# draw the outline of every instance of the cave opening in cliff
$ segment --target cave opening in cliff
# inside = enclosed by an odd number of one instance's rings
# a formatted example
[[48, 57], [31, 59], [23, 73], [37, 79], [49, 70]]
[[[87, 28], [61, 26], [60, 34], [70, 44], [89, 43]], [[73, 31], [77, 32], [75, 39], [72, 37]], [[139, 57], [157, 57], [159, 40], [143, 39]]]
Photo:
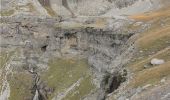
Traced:
[[45, 45], [41, 47], [41, 51], [45, 52], [47, 50], [47, 46], [49, 45]]

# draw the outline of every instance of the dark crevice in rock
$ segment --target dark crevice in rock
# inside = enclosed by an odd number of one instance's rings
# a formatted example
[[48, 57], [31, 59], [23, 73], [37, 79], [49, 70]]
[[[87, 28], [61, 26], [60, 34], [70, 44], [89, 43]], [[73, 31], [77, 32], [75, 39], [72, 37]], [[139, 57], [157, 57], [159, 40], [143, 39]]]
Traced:
[[68, 32], [63, 35], [68, 39], [72, 38], [76, 38], [76, 33], [68, 33]]
[[47, 39], [51, 38], [49, 37], [51, 36], [46, 36]]
[[45, 52], [47, 50], [47, 46], [49, 45], [45, 45], [41, 47], [41, 51]]
[[107, 94], [114, 92], [117, 88], [118, 89], [121, 84], [122, 83], [126, 81], [126, 77], [127, 73], [126, 75], [126, 70], [123, 70], [123, 73], [118, 72], [118, 73], [113, 74], [107, 73], [104, 75], [103, 80], [101, 86], [102, 84], [101, 88], [102, 86], [102, 90], [105, 94], [106, 95], [102, 98], [99, 99], [104, 100], [106, 99], [104, 98], [108, 95]]
[[33, 100], [48, 100], [48, 94], [50, 94], [54, 92], [54, 89], [53, 88], [49, 88], [45, 83], [41, 81], [40, 77], [37, 72], [31, 72], [29, 73], [33, 74], [34, 78], [34, 82], [32, 90], [32, 92], [34, 95]]
[[108, 81], [109, 85], [108, 83], [109, 87], [106, 91], [108, 92], [106, 93], [111, 93], [119, 87], [121, 83], [125, 81], [126, 80], [124, 76], [123, 78], [121, 75], [115, 75], [117, 76], [112, 76], [111, 79], [110, 77]]

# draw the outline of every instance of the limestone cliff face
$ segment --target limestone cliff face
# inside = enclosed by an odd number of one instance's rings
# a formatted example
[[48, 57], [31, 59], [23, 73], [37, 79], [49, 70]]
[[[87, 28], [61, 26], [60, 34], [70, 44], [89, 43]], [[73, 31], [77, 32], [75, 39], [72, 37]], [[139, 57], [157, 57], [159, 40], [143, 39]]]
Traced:
[[[74, 14], [78, 16], [97, 16], [102, 15], [106, 13], [112, 9], [116, 9], [127, 8], [130, 6], [131, 6], [138, 2], [142, 2], [139, 0], [92, 0], [94, 1], [88, 0], [50, 0], [52, 8], [60, 15], [68, 15], [72, 14], [72, 15]], [[143, 2], [149, 3], [152, 1], [145, 0]], [[142, 3], [141, 6], [144, 6]]]
[[[6, 0], [2, 0], [1, 5], [1, 9], [2, 9], [1, 13], [3, 13], [3, 16], [8, 16], [21, 13], [23, 14], [27, 14], [45, 16], [50, 16], [54, 17], [59, 16], [71, 17], [86, 16], [101, 16], [106, 14], [109, 17], [114, 15], [131, 14], [146, 11], [150, 10], [160, 5], [158, 1], [160, 0], [153, 0], [155, 1], [147, 0], [92, 0], [94, 1], [88, 0], [12, 0], [14, 1]], [[136, 9], [131, 9], [134, 8]], [[130, 13], [129, 11], [130, 9]]]
[[[7, 50], [10, 48], [17, 49], [21, 50], [23, 58], [20, 58], [23, 62], [19, 68], [23, 68], [30, 72], [35, 76], [36, 76], [35, 81], [39, 80], [39, 76], [37, 79], [37, 72], [41, 73], [42, 70], [46, 70], [48, 67], [49, 60], [55, 57], [60, 58], [67, 57], [71, 58], [72, 57], [84, 58], [88, 60], [88, 63], [91, 67], [94, 73], [93, 83], [95, 84], [97, 90], [93, 96], [92, 94], [94, 100], [99, 100], [105, 97], [109, 90], [110, 92], [117, 88], [118, 84], [112, 89], [110, 89], [110, 85], [115, 77], [119, 77], [119, 71], [121, 71], [124, 63], [126, 63], [130, 58], [126, 55], [130, 55], [133, 50], [133, 46], [129, 45], [128, 40], [135, 33], [128, 31], [130, 32], [123, 33], [126, 31], [121, 29], [125, 26], [128, 21], [124, 20], [117, 20], [113, 19], [109, 21], [112, 21], [125, 23], [116, 28], [113, 24], [114, 29], [108, 29], [108, 26], [101, 28], [94, 27], [87, 24], [87, 27], [75, 27], [69, 28], [60, 26], [59, 19], [49, 18], [41, 18], [25, 16], [20, 17], [16, 17], [4, 18], [2, 20], [3, 25], [1, 31], [1, 39], [2, 41], [0, 45], [2, 49], [3, 48]], [[108, 77], [111, 83], [105, 83], [105, 77]], [[38, 88], [34, 88], [34, 93], [37, 95]], [[38, 82], [35, 86], [39, 87], [43, 84]], [[47, 95], [43, 92], [39, 93], [39, 95]], [[67, 25], [73, 25], [70, 21]], [[120, 84], [121, 79], [116, 83]], [[56, 94], [53, 98], [58, 98]], [[47, 91], [42, 88], [41, 92], [42, 91]], [[48, 88], [48, 85], [44, 86]], [[88, 95], [87, 98], [91, 98]], [[90, 93], [87, 94], [91, 95]]]
[[[88, 57], [89, 57], [89, 63], [90, 63], [100, 72], [110, 71], [112, 67], [113, 66], [111, 61], [115, 59], [116, 59], [117, 56], [121, 54], [123, 50], [125, 45], [129, 46], [126, 43], [130, 37], [135, 33], [122, 28], [129, 22], [131, 21], [123, 20], [118, 20], [112, 19], [108, 21], [112, 21], [116, 23], [125, 23], [118, 26], [118, 24], [113, 25], [111, 30], [110, 28], [109, 30], [107, 24], [105, 28], [91, 26], [88, 24], [84, 27], [79, 27], [67, 28], [62, 26], [61, 27], [59, 23], [60, 19], [48, 18], [42, 18], [25, 16], [20, 17], [16, 17], [2, 18], [2, 22], [5, 23], [2, 27], [1, 32], [3, 41], [1, 42], [1, 46], [21, 46], [25, 43], [29, 41], [29, 42], [33, 42], [33, 48], [38, 49], [42, 49], [48, 52], [53, 52], [51, 51], [57, 52], [61, 54], [71, 53], [75, 50], [76, 52], [83, 53]], [[69, 26], [74, 26], [74, 24], [70, 22], [66, 24]], [[99, 58], [95, 60], [97, 61], [92, 61], [96, 58]]]
[[[157, 51], [150, 51], [150, 49], [157, 47], [157, 45], [152, 48], [152, 43], [156, 43], [155, 39], [146, 41], [145, 39], [152, 36], [159, 36], [155, 38], [162, 42], [158, 43], [159, 47], [169, 46], [169, 9], [165, 8], [158, 13], [153, 13], [153, 15], [136, 15], [132, 21], [128, 15], [129, 15], [141, 12], [145, 12], [154, 8], [158, 8], [162, 3], [159, 4], [158, 0], [77, 0], [12, 0], [14, 1], [6, 0], [2, 0], [1, 5], [0, 42], [0, 62], [2, 66], [0, 66], [0, 80], [1, 92], [0, 99], [15, 100], [66, 100], [64, 99], [73, 100], [105, 100], [109, 95], [109, 99], [126, 99], [133, 95], [135, 96], [139, 92], [136, 88], [133, 90], [124, 88], [124, 84], [128, 86], [126, 83], [120, 84], [129, 78], [131, 78], [130, 73], [126, 64], [135, 59], [141, 60], [140, 56], [130, 60], [136, 49], [135, 44], [138, 34], [136, 33], [141, 33], [148, 29], [157, 27], [160, 31], [156, 32], [156, 35], [149, 31], [142, 39], [137, 40], [137, 42], [141, 42], [149, 45], [147, 49], [142, 50], [138, 53], [145, 55], [144, 58], [152, 54]], [[146, 66], [152, 67], [149, 63], [150, 58], [140, 62], [139, 73], [145, 74], [145, 70], [149, 75], [150, 71], [147, 68], [141, 69]], [[132, 80], [133, 84], [142, 84], [143, 80], [136, 83], [136, 80]], [[137, 79], [144, 79], [146, 78], [137, 74]], [[163, 37], [167, 37], [165, 39], [158, 35], [159, 32], [163, 33]], [[165, 76], [163, 70], [160, 70], [162, 74], [161, 77]], [[159, 75], [157, 76], [150, 76], [156, 79]], [[169, 47], [166, 48], [164, 52], [169, 50]], [[134, 19], [143, 20], [141, 21], [135, 21]], [[135, 62], [135, 71], [137, 67]], [[148, 52], [148, 54], [144, 54], [142, 53]], [[169, 56], [164, 58], [169, 59]], [[156, 19], [152, 20], [155, 17], [156, 15]], [[111, 92], [114, 95], [110, 95]], [[168, 65], [169, 63], [164, 62]], [[166, 75], [168, 72], [169, 73], [167, 69]], [[113, 91], [117, 90], [116, 93]], [[167, 56], [168, 54], [163, 54]]]

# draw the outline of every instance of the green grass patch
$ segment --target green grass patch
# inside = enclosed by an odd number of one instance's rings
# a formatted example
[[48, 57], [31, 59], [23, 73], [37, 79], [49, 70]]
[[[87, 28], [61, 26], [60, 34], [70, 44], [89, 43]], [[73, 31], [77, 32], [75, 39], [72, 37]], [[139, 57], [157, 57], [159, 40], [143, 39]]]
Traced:
[[32, 3], [27, 3], [26, 5], [22, 5], [18, 6], [15, 7], [16, 10], [20, 10], [22, 8], [29, 8], [29, 12], [33, 12], [37, 10], [36, 9]]
[[[138, 52], [137, 52], [135, 56], [134, 54], [134, 58], [135, 58], [133, 62], [130, 62], [128, 66], [132, 68], [131, 70], [138, 71], [144, 70], [143, 69], [143, 67], [144, 65], [149, 63], [151, 61], [144, 62], [139, 65], [141, 66], [136, 66], [136, 68], [132, 67], [135, 65], [148, 58], [149, 56], [150, 54], [150, 56], [155, 54], [159, 51], [162, 50], [170, 45], [170, 36], [166, 36], [161, 38], [155, 40], [155, 41], [150, 42], [146, 45], [144, 46], [140, 45], [140, 48], [139, 46], [138, 51], [143, 51], [142, 53]], [[166, 53], [163, 53], [157, 57], [165, 60], [169, 60], [169, 52], [164, 52]]]
[[29, 3], [25, 6], [29, 7], [30, 12], [32, 12], [36, 11], [36, 10], [33, 4], [31, 3]]
[[[25, 72], [26, 73], [22, 72], [24, 73], [17, 72], [13, 72], [13, 73], [8, 74], [7, 79], [10, 85], [10, 96], [9, 100], [25, 100], [29, 98], [30, 96], [31, 98], [31, 91], [30, 93], [31, 89], [30, 91], [32, 84], [32, 76], [29, 74]], [[0, 77], [0, 86], [3, 86], [1, 85], [2, 83], [2, 79], [4, 75], [4, 73], [6, 73], [4, 69], [5, 64], [9, 61], [14, 54], [15, 52], [18, 56], [19, 54], [19, 50], [16, 50], [8, 52], [4, 51], [1, 51], [0, 54], [0, 65], [1, 65], [0, 67], [3, 72]]]
[[[170, 51], [168, 50], [167, 50], [163, 52], [160, 51], [165, 50], [163, 49], [169, 46], [169, 41], [170, 37], [169, 36], [165, 36], [167, 37], [160, 38], [156, 40], [151, 43], [148, 43], [148, 46], [145, 46], [145, 51], [144, 48], [141, 48], [139, 49], [144, 51], [143, 52], [137, 55], [136, 58], [137, 60], [133, 62], [132, 62], [128, 65], [130, 69], [134, 74], [134, 78], [129, 85], [134, 87], [143, 86], [147, 84], [158, 84], [163, 77], [166, 77], [170, 75], [169, 65], [170, 57]], [[164, 59], [166, 63], [162, 65], [158, 66], [154, 66], [150, 64], [150, 62], [152, 58]], [[151, 67], [146, 69], [145, 69], [144, 66], [146, 66]], [[137, 59], [140, 57], [142, 57], [141, 59]], [[150, 59], [149, 56], [147, 55], [151, 55]], [[161, 52], [160, 55], [158, 52]], [[153, 54], [150, 53], [154, 52], [153, 53]], [[168, 40], [168, 44], [167, 42]]]
[[90, 93], [95, 87], [91, 81], [91, 79], [92, 81], [91, 76], [87, 76], [86, 78], [82, 80], [80, 85], [78, 86], [65, 97], [64, 100], [78, 100], [82, 99], [82, 98]]
[[3, 51], [5, 52], [0, 52], [0, 68], [1, 68], [8, 62], [10, 58], [14, 53], [15, 52], [7, 52]]
[[44, 7], [49, 15], [52, 16], [56, 16], [57, 15], [55, 11], [49, 6], [44, 6]]
[[139, 48], [141, 50], [145, 51], [145, 53], [143, 53], [145, 56], [152, 52], [156, 52], [159, 51], [164, 48], [170, 45], [170, 35], [166, 35], [168, 36], [165, 36], [161, 38], [155, 40], [151, 42], [147, 43], [148, 44], [143, 46], [142, 43]]
[[169, 67], [170, 62], [168, 62], [166, 63], [161, 65], [148, 69], [141, 71], [135, 74], [134, 77], [130, 83], [129, 86], [135, 87], [135, 88], [139, 86], [143, 86], [147, 84], [152, 84], [159, 83], [162, 78], [165, 77], [169, 76], [170, 74], [170, 65]]
[[2, 87], [1, 88], [2, 84], [2, 80], [4, 73], [3, 75], [4, 71], [3, 70], [5, 69], [3, 69], [5, 65], [9, 60], [14, 53], [14, 51], [9, 52], [1, 51], [0, 54], [0, 70], [2, 70], [2, 72], [0, 76], [0, 91]]
[[[89, 67], [87, 61], [88, 60], [82, 59], [54, 59], [50, 61], [49, 65], [49, 69], [42, 75], [42, 79], [47, 82], [48, 86], [53, 88], [55, 89], [54, 94], [50, 96], [49, 100], [55, 95], [62, 92], [68, 88], [76, 82], [81, 78], [83, 77], [84, 79], [89, 81], [90, 79], [85, 77], [89, 77], [91, 73], [90, 72]], [[92, 89], [91, 86], [89, 87], [87, 87], [85, 88]], [[89, 83], [83, 85], [89, 85]], [[88, 90], [83, 90], [86, 91]]]
[[1, 16], [9, 16], [13, 15], [15, 11], [12, 9], [10, 10], [4, 10], [0, 11]]
[[60, 23], [58, 25], [58, 22], [55, 26], [55, 28], [69, 29], [76, 29], [85, 28], [89, 27], [97, 29], [101, 29], [104, 28], [104, 24], [102, 27], [102, 25], [98, 25], [94, 23], [95, 24], [90, 24], [76, 23], [68, 23], [64, 24]]
[[57, 23], [55, 26], [55, 28], [70, 29], [75, 29], [84, 28], [86, 26], [81, 23], [68, 23], [64, 24], [60, 23]]
[[[161, 31], [154, 29], [156, 30], [148, 30], [153, 32], [146, 34], [143, 35], [148, 37], [143, 38], [142, 41], [139, 42], [140, 45], [138, 45], [138, 51], [134, 57], [135, 61], [129, 63], [128, 66], [133, 73], [134, 73], [134, 77], [131, 81], [128, 86], [130, 86], [135, 87], [135, 88], [139, 86], [143, 86], [147, 84], [154, 84], [152, 85], [158, 84], [163, 77], [168, 77], [170, 74], [169, 66], [170, 56], [170, 51], [168, 50], [164, 51], [170, 44], [170, 36], [168, 32], [169, 29], [168, 28], [164, 28], [166, 29]], [[154, 59], [152, 58], [164, 59], [166, 63], [158, 66], [154, 66], [150, 64], [151, 59]], [[144, 68], [144, 66], [148, 66], [148, 68]], [[147, 35], [150, 34], [152, 35]], [[138, 52], [141, 51], [143, 52]]]
[[33, 95], [31, 92], [31, 90], [33, 82], [32, 80], [33, 80], [31, 75], [25, 72], [26, 73], [22, 72], [24, 73], [20, 73], [16, 72], [18, 73], [12, 73], [14, 74], [10, 75], [9, 74], [8, 81], [10, 85], [10, 95], [9, 100], [31, 100], [31, 98]]

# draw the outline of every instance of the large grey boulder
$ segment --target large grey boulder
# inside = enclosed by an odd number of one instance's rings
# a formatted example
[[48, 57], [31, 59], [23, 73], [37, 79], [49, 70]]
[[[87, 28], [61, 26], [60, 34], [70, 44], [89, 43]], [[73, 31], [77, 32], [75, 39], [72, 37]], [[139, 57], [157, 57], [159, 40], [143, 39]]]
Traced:
[[159, 59], [155, 58], [151, 60], [151, 64], [154, 65], [160, 65], [165, 63], [166, 62], [162, 59]]

